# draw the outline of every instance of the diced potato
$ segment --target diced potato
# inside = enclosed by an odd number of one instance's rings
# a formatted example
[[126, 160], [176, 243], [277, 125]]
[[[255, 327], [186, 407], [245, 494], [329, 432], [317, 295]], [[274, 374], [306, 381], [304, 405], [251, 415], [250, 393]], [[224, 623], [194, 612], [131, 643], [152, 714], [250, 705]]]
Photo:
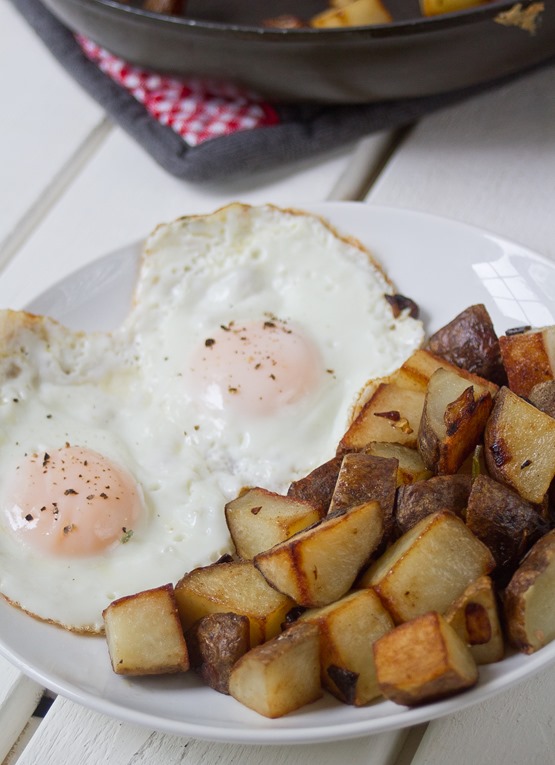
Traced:
[[425, 349], [419, 349], [413, 353], [394, 375], [395, 379], [399, 385], [405, 388], [412, 388], [426, 392], [431, 376], [439, 369], [444, 369], [467, 379], [470, 383], [486, 387], [493, 397], [498, 389], [497, 385], [453, 364], [446, 359]]
[[545, 381], [553, 380], [555, 365], [555, 326], [538, 329], [508, 334], [499, 338], [503, 361], [508, 376], [508, 387], [518, 395], [527, 397], [534, 386]]
[[232, 669], [229, 682], [229, 692], [238, 701], [262, 715], [271, 718], [280, 717], [316, 700], [321, 697], [319, 650], [319, 632], [317, 626], [307, 623], [298, 623], [268, 642], [253, 649], [243, 656]]
[[350, 593], [334, 603], [319, 609], [309, 609], [300, 617], [300, 621], [306, 621], [317, 625], [320, 630], [320, 655], [322, 678], [322, 683], [332, 694], [345, 703], [359, 706], [364, 705], [380, 695], [376, 677], [372, 648], [373, 642], [395, 626], [391, 618], [373, 589], [366, 589]]
[[535, 544], [513, 576], [504, 593], [504, 605], [508, 634], [511, 643], [522, 652], [529, 654], [535, 652], [555, 638], [555, 530], [551, 530]]
[[414, 390], [402, 387], [395, 382], [379, 384], [374, 392], [364, 405], [339, 443], [338, 453], [362, 450], [371, 442], [378, 441], [399, 443], [411, 447], [416, 447], [418, 431], [424, 403], [425, 393], [421, 390]]
[[433, 474], [425, 466], [420, 455], [417, 450], [400, 444], [381, 442], [372, 442], [364, 448], [364, 453], [379, 457], [394, 459], [398, 461], [396, 486], [409, 484], [429, 478]]
[[262, 575], [251, 562], [240, 562], [218, 563], [209, 566], [197, 568], [185, 575], [176, 585], [175, 592], [181, 621], [185, 631], [191, 628], [197, 620], [209, 614], [231, 612], [249, 617], [250, 625], [250, 645], [254, 646], [278, 634], [286, 614], [294, 605], [293, 601], [270, 586]]
[[507, 380], [502, 361], [499, 341], [490, 316], [484, 304], [477, 304], [469, 307], [457, 315], [454, 319], [431, 336], [428, 342], [427, 346], [433, 353], [442, 357], [459, 367], [479, 376], [498, 384], [505, 384]]
[[477, 665], [492, 663], [502, 660], [504, 656], [504, 642], [500, 622], [496, 594], [490, 577], [483, 576], [470, 584], [463, 593], [449, 608], [445, 614], [445, 619], [469, 647]]
[[130, 675], [145, 675], [171, 673], [186, 671], [189, 667], [188, 652], [179, 617], [173, 585], [168, 584], [163, 586], [118, 599], [112, 602], [103, 612], [105, 631], [112, 668], [117, 674]]
[[468, 527], [491, 551], [496, 561], [496, 580], [503, 574], [505, 583], [517, 567], [527, 550], [542, 536], [549, 530], [549, 525], [539, 512], [537, 507], [526, 501], [517, 493], [508, 487], [499, 483], [486, 475], [478, 475], [473, 482], [466, 513], [466, 522]]
[[327, 514], [341, 465], [342, 461], [342, 456], [337, 456], [319, 466], [305, 477], [293, 482], [288, 489], [287, 495], [294, 499], [307, 502], [317, 509], [321, 517]]
[[488, 573], [494, 568], [494, 560], [490, 550], [471, 533], [461, 519], [446, 510], [427, 516], [401, 537], [364, 573], [359, 582], [360, 587], [373, 586], [396, 623], [407, 621], [428, 611], [444, 612], [469, 584], [480, 576]]
[[307, 503], [298, 501], [260, 488], [252, 488], [225, 505], [225, 518], [238, 556], [243, 559], [252, 559], [256, 554], [273, 546], [306, 528], [320, 519], [319, 511]]
[[393, 535], [394, 527], [394, 509], [396, 490], [398, 463], [396, 459], [377, 457], [363, 453], [356, 452], [345, 454], [330, 505], [329, 513], [333, 514], [372, 501], [379, 502], [383, 515], [384, 539], [388, 540]]
[[256, 556], [253, 562], [273, 587], [293, 599], [297, 604], [309, 607], [324, 606], [338, 599], [350, 589], [358, 573], [369, 560], [372, 553], [383, 537], [383, 512], [377, 502], [370, 502], [348, 510], [344, 514], [329, 516], [317, 525]]
[[525, 499], [533, 503], [541, 503], [555, 475], [555, 420], [504, 387], [500, 390], [484, 433], [484, 451], [487, 467], [491, 477], [512, 487]]
[[375, 380], [367, 385], [355, 405], [351, 425], [339, 444], [338, 453], [361, 450], [370, 442], [378, 441], [399, 443], [412, 448], [416, 448], [425, 395], [432, 375], [439, 369], [446, 369], [468, 380], [470, 384], [485, 387], [494, 397], [498, 386], [490, 382], [457, 367], [446, 360], [426, 350], [420, 349], [412, 354], [395, 373], [388, 377]]
[[397, 526], [400, 532], [404, 533], [425, 517], [433, 513], [443, 510], [447, 510], [464, 519], [466, 514], [466, 508], [472, 485], [471, 475], [461, 474], [453, 475], [437, 476], [408, 485], [399, 487], [397, 494], [396, 509], [395, 515]]
[[218, 691], [225, 694], [229, 694], [229, 678], [233, 665], [250, 649], [250, 625], [248, 617], [229, 612], [209, 614], [196, 622], [186, 633], [186, 640], [189, 652], [190, 666], [198, 672], [206, 684]]
[[490, 392], [486, 387], [476, 383], [469, 385], [466, 378], [457, 373], [442, 369], [438, 369], [429, 380], [418, 436], [418, 449], [426, 466], [436, 474], [445, 474], [456, 473], [481, 439], [486, 422], [493, 405], [493, 400]]
[[353, 0], [350, 2], [327, 10], [311, 18], [310, 25], [317, 28], [359, 26], [385, 24], [392, 22], [393, 18], [389, 12], [380, 0]]
[[420, 7], [422, 15], [427, 17], [437, 15], [456, 12], [483, 4], [489, 0], [420, 0]]
[[477, 666], [468, 648], [438, 612], [429, 612], [399, 626], [376, 641], [373, 646], [376, 669], [379, 687], [386, 698], [398, 704], [413, 706], [447, 697], [473, 686], [478, 680]]

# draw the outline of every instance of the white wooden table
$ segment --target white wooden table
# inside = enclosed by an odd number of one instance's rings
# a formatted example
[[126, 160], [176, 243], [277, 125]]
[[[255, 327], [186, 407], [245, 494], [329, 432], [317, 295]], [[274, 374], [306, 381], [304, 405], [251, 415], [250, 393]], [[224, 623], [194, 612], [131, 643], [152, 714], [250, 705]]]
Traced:
[[[147, 234], [156, 223], [183, 214], [209, 211], [230, 200], [258, 203], [297, 204], [340, 198], [438, 213], [493, 230], [555, 259], [555, 67], [429, 118], [400, 135], [380, 134], [309, 161], [232, 183], [199, 187], [170, 178], [86, 96], [56, 63], [6, 0], [0, 0], [0, 68], [3, 100], [0, 145], [0, 306], [17, 308], [79, 266]], [[555, 667], [482, 704], [411, 730], [322, 745], [272, 747], [225, 745], [175, 737], [117, 722], [58, 696], [43, 719], [33, 713], [44, 690], [0, 659], [0, 763], [26, 765], [62, 763], [127, 765], [143, 763], [247, 763], [325, 765], [346, 762], [356, 765], [427, 765], [481, 763], [508, 765], [555, 763]]]

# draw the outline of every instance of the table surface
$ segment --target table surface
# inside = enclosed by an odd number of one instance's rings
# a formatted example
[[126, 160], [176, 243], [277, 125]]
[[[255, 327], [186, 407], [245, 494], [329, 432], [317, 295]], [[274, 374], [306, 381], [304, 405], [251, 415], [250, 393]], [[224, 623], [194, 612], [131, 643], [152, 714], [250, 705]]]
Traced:
[[[208, 212], [229, 201], [299, 205], [326, 200], [350, 200], [435, 213], [489, 229], [555, 259], [555, 68], [551, 68], [437, 114], [399, 132], [377, 134], [313, 159], [233, 182], [199, 186], [171, 178], [90, 99], [59, 66], [6, 0], [0, 0], [0, 63], [3, 97], [0, 152], [0, 306], [18, 308], [79, 266], [146, 235], [158, 222], [191, 213]], [[480, 705], [416, 728], [331, 744], [276, 747], [225, 745], [172, 736], [118, 722], [61, 697], [38, 704], [45, 690], [0, 658], [0, 763], [26, 765], [60, 763], [136, 765], [143, 763], [249, 763], [321, 765], [339, 762], [373, 765], [458, 765], [481, 762], [498, 765], [555, 763], [555, 733], [552, 700], [555, 695], [555, 666]]]

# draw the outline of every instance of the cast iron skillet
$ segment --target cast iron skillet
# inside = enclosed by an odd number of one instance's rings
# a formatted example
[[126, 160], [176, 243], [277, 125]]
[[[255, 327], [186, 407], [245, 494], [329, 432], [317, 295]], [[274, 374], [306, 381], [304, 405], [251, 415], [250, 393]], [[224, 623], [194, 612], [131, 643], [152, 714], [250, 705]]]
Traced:
[[[338, 29], [269, 29], [261, 26], [262, 19], [289, 12], [306, 17], [326, 7], [326, 0], [189, 0], [186, 16], [172, 17], [146, 12], [136, 5], [109, 0], [42, 0], [45, 5], [73, 30], [82, 33], [129, 62], [167, 73], [231, 80], [277, 102], [364, 103], [437, 94], [493, 80], [537, 64], [555, 54], [555, 1], [544, 0], [545, 8], [537, 15], [538, 25], [535, 33], [499, 23], [499, 13], [512, 9], [515, 3], [497, 0], [470, 10], [428, 18], [418, 18], [417, 0], [385, 0], [396, 21], [387, 25]], [[537, 0], [521, 0], [522, 9], [538, 5]]]

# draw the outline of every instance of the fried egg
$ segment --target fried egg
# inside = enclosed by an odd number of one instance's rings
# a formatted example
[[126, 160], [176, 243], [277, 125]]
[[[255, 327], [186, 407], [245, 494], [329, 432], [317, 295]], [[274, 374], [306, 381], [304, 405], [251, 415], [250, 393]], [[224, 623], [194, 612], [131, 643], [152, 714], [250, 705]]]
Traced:
[[133, 304], [123, 325], [110, 333], [76, 333], [45, 317], [7, 311], [0, 314], [0, 591], [8, 600], [34, 615], [78, 632], [102, 631], [102, 610], [115, 598], [179, 579], [188, 569], [213, 561], [230, 548], [223, 506], [245, 486], [260, 486], [278, 492], [332, 456], [346, 428], [355, 400], [368, 379], [390, 373], [423, 341], [422, 323], [405, 314], [395, 317], [384, 295], [395, 290], [377, 264], [358, 243], [342, 237], [318, 217], [294, 211], [232, 204], [208, 216], [188, 217], [159, 227], [148, 237], [140, 264]]

